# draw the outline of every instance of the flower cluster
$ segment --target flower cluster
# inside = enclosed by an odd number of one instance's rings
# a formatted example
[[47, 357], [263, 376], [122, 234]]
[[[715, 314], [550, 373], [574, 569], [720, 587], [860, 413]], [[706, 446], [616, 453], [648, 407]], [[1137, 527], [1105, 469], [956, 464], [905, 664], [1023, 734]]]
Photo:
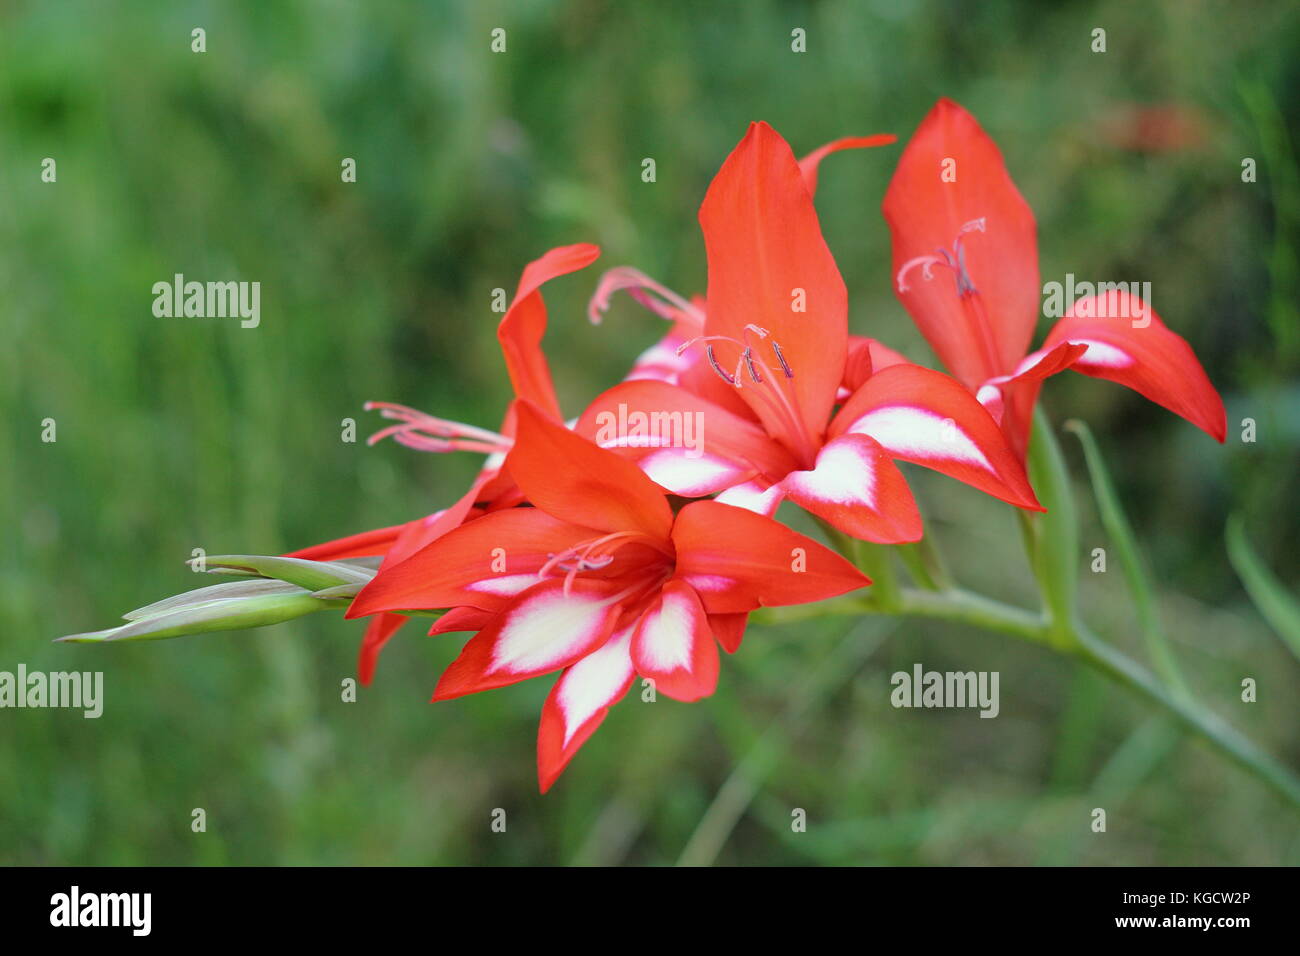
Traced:
[[[799, 160], [770, 125], [755, 122], [715, 176], [699, 211], [709, 270], [706, 295], [688, 300], [632, 268], [613, 268], [597, 282], [588, 317], [598, 323], [615, 292], [623, 291], [672, 325], [625, 377], [566, 423], [541, 345], [548, 321], [541, 286], [592, 264], [600, 250], [587, 243], [554, 249], [527, 266], [497, 332], [515, 397], [498, 431], [447, 421], [395, 404], [374, 405], [395, 423], [377, 434], [420, 450], [487, 454], [483, 471], [459, 500], [425, 518], [296, 551], [287, 557], [319, 560], [380, 559], [378, 572], [351, 600], [348, 617], [368, 617], [358, 674], [368, 684], [381, 648], [414, 611], [442, 611], [429, 633], [473, 633], [436, 686], [434, 700], [447, 699], [561, 671], [542, 712], [538, 743], [538, 778], [544, 792], [638, 676], [671, 698], [693, 702], [715, 690], [722, 650], [736, 652], [755, 608], [818, 601], [870, 584], [846, 558], [778, 522], [773, 515], [785, 499], [846, 536], [889, 545], [921, 538], [921, 516], [896, 460], [926, 466], [1025, 510], [1042, 511], [1024, 467], [1033, 408], [1043, 379], [1067, 368], [1125, 384], [1223, 441], [1224, 407], [1190, 349], [1146, 304], [1122, 292], [1077, 301], [1035, 352], [1028, 351], [1039, 311], [1036, 229], [1032, 213], [1008, 175], [997, 147], [964, 109], [944, 99], [928, 114], [903, 153], [882, 205], [892, 237], [896, 294], [951, 375], [916, 364], [872, 338], [848, 334], [846, 287], [822, 236], [814, 203], [819, 163], [834, 151], [892, 144], [891, 135], [838, 139]], [[642, 421], [698, 421], [700, 442], [689, 445], [605, 425], [640, 414]]]

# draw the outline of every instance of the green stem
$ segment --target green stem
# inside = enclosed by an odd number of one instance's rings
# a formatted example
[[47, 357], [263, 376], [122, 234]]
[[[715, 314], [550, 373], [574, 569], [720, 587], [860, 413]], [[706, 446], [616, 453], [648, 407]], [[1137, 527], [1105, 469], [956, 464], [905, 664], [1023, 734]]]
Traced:
[[1075, 619], [1070, 625], [1069, 641], [1063, 647], [1060, 642], [1062, 622], [970, 592], [957, 589], [935, 592], [900, 588], [896, 603], [887, 611], [880, 604], [854, 595], [811, 605], [765, 610], [766, 621], [785, 623], [827, 614], [885, 614], [920, 617], [956, 622], [1006, 634], [1056, 649], [1090, 666], [1175, 717], [1182, 726], [1206, 741], [1221, 753], [1265, 783], [1294, 807], [1300, 810], [1300, 777], [1214, 714], [1172, 695], [1150, 672], [1111, 645], [1104, 642]]

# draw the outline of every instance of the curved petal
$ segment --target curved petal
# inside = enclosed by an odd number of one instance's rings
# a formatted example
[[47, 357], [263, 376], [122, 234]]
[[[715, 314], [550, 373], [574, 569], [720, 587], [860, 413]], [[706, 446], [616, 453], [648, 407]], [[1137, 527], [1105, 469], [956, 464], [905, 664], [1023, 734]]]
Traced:
[[734, 486], [719, 493], [714, 500], [719, 503], [741, 508], [763, 516], [773, 517], [784, 499], [784, 490], [780, 482], [769, 484], [755, 480], [751, 480]]
[[1078, 300], [1050, 332], [1044, 344], [1050, 347], [1062, 342], [1087, 345], [1087, 351], [1072, 364], [1074, 371], [1123, 384], [1194, 424], [1221, 443], [1226, 437], [1226, 417], [1223, 403], [1186, 340], [1168, 328], [1150, 306], [1124, 290]]
[[568, 668], [554, 686], [543, 707], [538, 737], [538, 772], [540, 791], [546, 793], [575, 754], [602, 723], [610, 707], [624, 696], [632, 684], [635, 674], [630, 653], [632, 630], [630, 625], [613, 636], [602, 646], [584, 657]]
[[922, 535], [922, 521], [914, 499], [901, 473], [881, 446], [867, 435], [845, 434], [829, 442], [820, 450], [814, 469], [793, 472], [782, 481], [785, 496], [852, 537], [882, 543], [898, 543], [919, 540]]
[[432, 699], [439, 701], [504, 686], [569, 666], [605, 643], [611, 635], [622, 608], [611, 599], [612, 584], [577, 578], [567, 588], [564, 579], [547, 579], [514, 598], [500, 614], [467, 643], [461, 653], [440, 678]]
[[979, 401], [996, 421], [1001, 423], [1005, 408], [1004, 399], [1005, 393], [1016, 386], [1030, 382], [1041, 381], [1070, 367], [1077, 358], [1085, 352], [1087, 347], [1066, 342], [1054, 347], [1039, 349], [1022, 359], [1011, 374], [994, 377], [982, 384], [976, 393]]
[[727, 653], [735, 653], [741, 645], [748, 619], [748, 613], [734, 613], [730, 614], [709, 614], [709, 625], [718, 641]]
[[283, 556], [323, 561], [384, 555], [410, 523], [405, 523], [360, 533], [287, 553]]
[[999, 425], [1019, 460], [1025, 460], [1032, 425], [1033, 411], [1043, 380], [1071, 366], [1086, 350], [1086, 346], [1062, 343], [1054, 347], [1039, 349], [1024, 358], [1011, 374], [993, 378], [981, 385], [976, 394], [979, 401]]
[[973, 389], [988, 379], [1011, 370], [1028, 349], [1039, 310], [1039, 280], [1035, 219], [1008, 173], [999, 149], [967, 111], [950, 100], [941, 99], [924, 119], [904, 150], [881, 207], [892, 234], [894, 276], [910, 262], [934, 259], [939, 249], [955, 256], [954, 243], [967, 225], [983, 219], [983, 231], [962, 235], [961, 249], [975, 294], [959, 294], [951, 268], [937, 265], [930, 280], [910, 271], [898, 296], [942, 362], [962, 383]]
[[597, 246], [584, 243], [554, 248], [525, 267], [513, 301], [499, 324], [497, 334], [516, 397], [528, 399], [558, 420], [561, 416], [548, 365], [540, 345], [546, 330], [547, 312], [539, 289], [546, 281], [582, 269], [598, 258], [600, 251]]
[[[843, 372], [847, 337], [847, 296], [844, 283], [823, 238], [812, 199], [788, 144], [767, 123], [755, 123], [715, 176], [699, 212], [709, 264], [705, 332], [740, 342], [749, 339], [768, 366], [778, 367], [770, 346], [776, 342], [795, 376], [787, 381], [795, 394], [804, 432], [815, 438], [823, 432]], [[779, 421], [756, 389], [738, 389], [774, 436], [789, 430], [789, 424]], [[714, 342], [721, 367], [736, 367], [742, 348], [731, 342]], [[745, 328], [752, 323], [768, 331], [767, 339], [758, 339]], [[801, 301], [806, 311], [793, 311]]]
[[912, 364], [906, 357], [875, 339], [850, 334], [848, 358], [838, 398], [841, 402], [863, 385], [873, 372], [898, 364]]
[[379, 654], [386, 643], [409, 618], [403, 615], [384, 613], [375, 616], [368, 622], [359, 653], [357, 669], [359, 682], [367, 687], [371, 683]]
[[433, 623], [428, 632], [428, 636], [434, 636], [445, 633], [468, 632], [476, 632], [487, 626], [497, 613], [470, 606], [463, 606], [450, 609]]
[[654, 681], [657, 690], [674, 699], [690, 702], [712, 694], [716, 688], [719, 670], [719, 653], [699, 596], [689, 584], [674, 578], [664, 585], [657, 600], [642, 614], [635, 628], [632, 643], [632, 658], [638, 674]]
[[859, 434], [871, 436], [891, 457], [930, 467], [1019, 507], [1041, 510], [1022, 463], [991, 416], [972, 393], [950, 376], [921, 366], [908, 364], [888, 367], [873, 375], [846, 403], [830, 427], [830, 435]]
[[706, 610], [710, 615], [748, 612], [758, 607], [806, 603], [836, 596], [871, 583], [849, 562], [831, 550], [769, 518], [712, 500], [688, 503], [678, 514], [672, 536], [677, 548], [676, 575], [697, 591]]
[[408, 558], [382, 570], [360, 591], [345, 615], [352, 618], [383, 611], [453, 607], [468, 605], [488, 610], [500, 610], [514, 593], [538, 582], [537, 573], [554, 555], [599, 535], [599, 531], [567, 523], [535, 508], [519, 508], [489, 513], [447, 533]]
[[607, 531], [639, 531], [658, 540], [666, 540], [672, 523], [672, 512], [662, 492], [632, 461], [599, 446], [551, 420], [526, 401], [515, 402], [519, 432], [504, 464], [530, 502], [555, 517]]
[[828, 155], [841, 150], [874, 147], [892, 144], [897, 141], [897, 136], [890, 134], [875, 134], [867, 136], [839, 138], [814, 150], [799, 160], [799, 167], [810, 194], [815, 194], [818, 180], [818, 169], [821, 161]]

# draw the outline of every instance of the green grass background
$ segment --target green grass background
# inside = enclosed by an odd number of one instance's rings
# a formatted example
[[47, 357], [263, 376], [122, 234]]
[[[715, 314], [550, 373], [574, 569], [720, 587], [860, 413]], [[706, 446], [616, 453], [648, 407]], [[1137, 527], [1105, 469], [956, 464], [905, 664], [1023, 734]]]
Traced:
[[[1254, 780], [1169, 728], [1138, 701], [1045, 650], [954, 625], [863, 620], [752, 628], [710, 701], [621, 704], [547, 797], [536, 794], [533, 738], [549, 679], [435, 706], [426, 699], [460, 639], [401, 632], [356, 704], [340, 702], [362, 627], [327, 614], [265, 630], [118, 647], [51, 645], [56, 635], [108, 626], [125, 610], [194, 586], [190, 551], [272, 553], [427, 513], [460, 495], [478, 460], [340, 442], [340, 421], [353, 416], [363, 436], [379, 424], [361, 403], [383, 398], [494, 427], [510, 395], [493, 335], [492, 289], [513, 289], [522, 265], [556, 243], [597, 241], [604, 266], [632, 263], [686, 294], [705, 288], [696, 208], [713, 173], [752, 119], [770, 120], [801, 153], [839, 135], [911, 131], [939, 95], [962, 101], [995, 137], [1039, 220], [1043, 279], [1151, 280], [1160, 315], [1191, 342], [1229, 406], [1226, 447], [1122, 388], [1072, 375], [1048, 383], [1046, 410], [1092, 423], [1152, 564], [1168, 629], [1200, 699], [1294, 766], [1300, 763], [1296, 663], [1251, 607], [1224, 554], [1223, 523], [1237, 510], [1262, 557], [1294, 588], [1300, 348], [1297, 7], [1283, 3], [614, 2], [16, 2], [0, 4], [0, 670], [103, 670], [106, 713], [95, 722], [68, 711], [0, 710], [0, 862], [22, 864], [460, 864], [717, 862], [735, 864], [1272, 864], [1300, 862], [1298, 818]], [[817, 198], [824, 229], [850, 290], [852, 328], [931, 361], [893, 294], [881, 198], [901, 145], [828, 159]], [[1026, 605], [1034, 599], [1013, 513], [969, 488], [911, 469], [929, 524], [964, 584]], [[549, 285], [551, 360], [565, 410], [573, 415], [662, 330], [625, 300], [598, 329], [582, 317], [597, 269]], [[890, 708], [889, 674], [919, 661], [929, 669], [1001, 671], [1002, 716]], [[234, 320], [154, 318], [150, 286], [174, 275], [262, 282], [262, 327], [243, 331]], [[1132, 104], [1180, 103], [1204, 119], [1203, 141], [1174, 153], [1120, 149], [1103, 131], [1114, 110]], [[1085, 615], [1111, 640], [1141, 655], [1127, 592], [1116, 563], [1082, 582]], [[1076, 443], [1065, 437], [1088, 548], [1105, 547]], [[1088, 831], [1094, 806], [1108, 809], [1108, 833]], [[1245, 676], [1259, 681], [1259, 703], [1238, 701]], [[357, 159], [358, 182], [340, 183], [341, 158]], [[40, 161], [57, 159], [58, 183], [40, 183]], [[488, 51], [492, 28], [507, 29], [507, 53]], [[1244, 416], [1258, 420], [1257, 443], [1238, 440]], [[1258, 183], [1240, 181], [1241, 158], [1257, 159]], [[1107, 53], [1090, 52], [1092, 28], [1107, 29]], [[207, 53], [190, 52], [193, 27], [207, 29]], [[793, 28], [807, 30], [807, 54], [789, 51]], [[657, 183], [640, 181], [642, 158], [656, 158]], [[791, 833], [792, 809], [807, 810], [808, 832]], [[207, 810], [207, 833], [190, 832], [194, 807]], [[40, 442], [44, 418], [57, 420], [57, 443]], [[507, 832], [490, 831], [493, 809], [507, 810]]]

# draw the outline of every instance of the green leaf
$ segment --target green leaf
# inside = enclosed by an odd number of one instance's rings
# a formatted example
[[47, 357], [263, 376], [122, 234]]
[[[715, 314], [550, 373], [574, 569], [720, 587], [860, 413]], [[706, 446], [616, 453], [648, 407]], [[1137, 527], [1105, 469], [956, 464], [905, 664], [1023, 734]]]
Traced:
[[276, 556], [245, 555], [208, 556], [203, 562], [211, 573], [227, 573], [228, 569], [240, 573], [252, 572], [267, 578], [273, 578], [293, 584], [311, 592], [346, 584], [366, 584], [373, 578], [377, 572], [354, 563], [336, 562], [318, 562], [305, 559]]
[[1164, 631], [1146, 569], [1146, 562], [1114, 487], [1097, 443], [1086, 424], [1078, 420], [1070, 420], [1062, 427], [1076, 435], [1082, 447], [1101, 521], [1115, 551], [1133, 599], [1139, 626], [1154, 667], [1171, 689], [1185, 695], [1188, 690]]
[[1296, 656], [1300, 658], [1300, 605], [1268, 568], [1251, 546], [1244, 532], [1244, 523], [1239, 515], [1233, 515], [1228, 521], [1225, 533], [1229, 560], [1243, 583], [1256, 608]]
[[58, 638], [57, 642], [91, 643], [166, 639], [185, 635], [245, 629], [279, 623], [322, 610], [347, 607], [347, 599], [323, 600], [302, 589], [273, 582], [281, 588], [290, 587], [273, 593], [252, 593], [240, 596], [211, 597], [212, 588], [206, 588], [150, 605], [151, 610], [170, 604], [168, 608], [117, 627], [101, 631], [76, 634]]

